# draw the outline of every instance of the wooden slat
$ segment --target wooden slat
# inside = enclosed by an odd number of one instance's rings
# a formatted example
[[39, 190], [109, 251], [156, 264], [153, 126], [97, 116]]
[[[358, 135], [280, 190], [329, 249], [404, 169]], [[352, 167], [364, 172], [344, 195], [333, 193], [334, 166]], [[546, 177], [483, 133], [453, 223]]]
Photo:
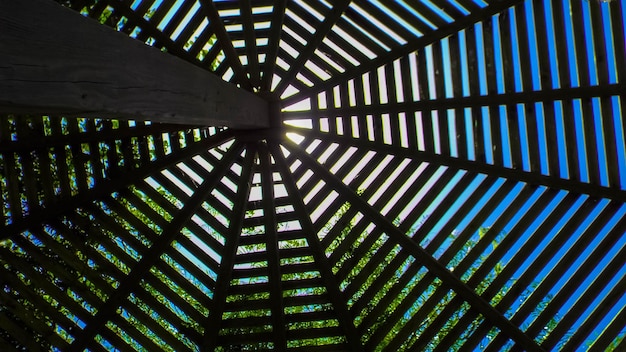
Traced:
[[[464, 64], [461, 60], [460, 36], [458, 33], [448, 38], [450, 59], [450, 69], [452, 89], [452, 95], [455, 99], [463, 96], [463, 86], [462, 67]], [[468, 159], [468, 137], [469, 137], [465, 120], [465, 113], [463, 108], [456, 108], [454, 111], [454, 125], [456, 133], [456, 136], [451, 136], [456, 139], [457, 151], [457, 156], [462, 159]], [[401, 74], [406, 77], [407, 77], [405, 73]]]
[[[394, 16], [398, 16], [403, 19], [407, 23], [409, 23], [422, 33], [426, 33], [432, 31], [432, 28], [422, 20], [418, 18], [411, 14], [402, 7], [399, 3], [393, 2], [389, 2], [384, 5], [392, 10]], [[433, 13], [433, 11], [427, 6], [418, 2], [415, 2], [408, 6], [415, 8], [416, 12], [423, 16], [436, 25], [443, 25], [440, 17]]]
[[[427, 237], [431, 228], [437, 224], [450, 209], [450, 205], [454, 203], [459, 196], [468, 188], [476, 175], [468, 173], [464, 175], [458, 180], [453, 180], [459, 171], [452, 169], [446, 169], [437, 179], [434, 185], [428, 189], [428, 191], [420, 201], [423, 205], [419, 207], [415, 207], [407, 217], [408, 223], [420, 223], [419, 228], [409, 235], [418, 243], [422, 243]], [[427, 250], [431, 245], [435, 248], [451, 233], [454, 222], [459, 220], [449, 219], [444, 228], [450, 231], [441, 232], [443, 237], [436, 237], [431, 240], [426, 248]], [[450, 185], [455, 185], [441, 201], [437, 200], [443, 190]], [[437, 205], [429, 214], [424, 213], [428, 206], [434, 203]], [[477, 189], [484, 189], [485, 183]], [[427, 219], [421, 220], [423, 216], [427, 216]]]
[[[536, 336], [565, 303], [582, 283], [592, 272], [603, 257], [619, 240], [619, 231], [611, 231], [597, 246], [584, 262], [578, 266], [571, 278], [563, 287], [559, 288], [559, 292], [553, 297], [548, 305], [535, 320], [526, 332], [532, 336]], [[619, 204], [612, 202], [595, 218], [593, 222], [573, 245], [557, 264], [543, 281], [549, 283], [558, 282], [560, 276], [569, 270], [571, 265], [594, 239], [598, 234], [601, 229], [610, 219], [619, 206]], [[518, 319], [519, 314], [527, 314], [534, 309], [525, 303], [513, 318], [513, 320]], [[569, 308], [568, 315], [577, 317], [573, 319], [562, 319], [560, 323], [570, 325], [584, 312], [581, 311], [579, 315], [572, 315]], [[597, 276], [600, 282], [603, 278], [607, 282], [614, 277], [612, 275]], [[542, 287], [537, 287], [535, 292], [541, 292]], [[617, 254], [616, 258], [624, 257]], [[548, 288], [542, 292], [546, 292], [551, 289]], [[562, 331], [567, 330], [563, 327]]]
[[[164, 0], [149, 17], [150, 18], [146, 21], [151, 24], [151, 30], [148, 30], [145, 28], [139, 32], [136, 38], [137, 39], [145, 43], [149, 38], [151, 38], [156, 41], [158, 39], [165, 37], [162, 33], [157, 27], [159, 23], [163, 20], [166, 15], [172, 8], [175, 3], [175, 0]], [[142, 3], [134, 13], [138, 15], [144, 15], [141, 17], [148, 15], [149, 8], [144, 11], [139, 10], [144, 4]], [[158, 36], [157, 38], [151, 37], [158, 32]], [[146, 6], [151, 6], [150, 2], [146, 2]], [[155, 47], [160, 48], [160, 44]], [[141, 25], [140, 25], [140, 27], [146, 27]], [[125, 23], [128, 24], [129, 22]]]
[[[621, 351], [626, 348], [626, 341], [621, 333], [623, 330], [623, 323], [626, 319], [626, 309], [622, 309], [614, 318], [610, 324], [603, 330], [601, 335], [596, 339], [590, 350], [607, 351], [605, 350]], [[565, 346], [574, 346], [578, 344], [578, 348], [582, 342], [582, 338], [578, 338], [571, 344]], [[626, 284], [626, 280], [622, 280], [622, 287]], [[607, 348], [610, 344], [611, 348]], [[604, 304], [609, 303], [605, 301]]]
[[[470, 93], [477, 96], [436, 99], [429, 99], [423, 96], [420, 101], [391, 102], [387, 104], [377, 104], [367, 105], [360, 103], [353, 107], [344, 106], [337, 108], [330, 106], [325, 109], [314, 112], [283, 112], [284, 120], [299, 119], [312, 116], [319, 117], [346, 116], [366, 114], [385, 113], [393, 114], [403, 112], [409, 113], [415, 111], [427, 112], [444, 108], [479, 108], [485, 106], [512, 104], [542, 102], [550, 103], [554, 101], [568, 101], [579, 98], [608, 97], [619, 95], [624, 88], [623, 84], [617, 83], [601, 86], [565, 88], [540, 91], [533, 91], [479, 96], [478, 91]], [[567, 120], [571, 119], [573, 115], [564, 115]], [[478, 69], [474, 67], [470, 67], [470, 71]], [[574, 123], [566, 120], [567, 123]]]
[[[455, 213], [451, 215], [449, 219], [434, 238], [425, 246], [425, 250], [432, 254], [444, 243], [455, 230], [466, 215], [477, 203], [493, 184], [494, 180], [486, 180], [479, 185], [474, 185], [475, 190], [457, 209]], [[454, 204], [465, 190], [475, 181], [475, 175], [468, 175], [466, 174], [455, 186], [446, 197], [442, 203], [429, 218], [427, 221], [434, 219], [431, 223], [435, 223], [446, 213], [445, 204]], [[456, 239], [439, 258], [440, 263], [447, 265], [452, 258], [460, 251], [465, 244], [465, 237], [469, 237], [469, 234], [462, 234], [456, 234]], [[422, 239], [427, 236], [426, 229], [428, 229], [430, 224], [424, 223], [420, 228], [413, 236]]]
[[[515, 12], [517, 28], [518, 46], [520, 69], [522, 73], [522, 87], [523, 91], [530, 91], [534, 90], [532, 78], [531, 61], [531, 57], [534, 53], [530, 53], [530, 37], [535, 35], [535, 33], [530, 33], [529, 30], [530, 25], [526, 22], [534, 20], [534, 17], [528, 16], [524, 4], [515, 7]], [[530, 103], [522, 106], [523, 115], [517, 114], [518, 121], [523, 121], [521, 128], [525, 127], [526, 141], [522, 143], [522, 148], [526, 148], [528, 152], [527, 161], [529, 171], [541, 172], [540, 159], [540, 148], [536, 114], [534, 104]]]
[[[508, 141], [510, 150], [510, 164], [513, 169], [522, 169], [522, 156], [519, 126], [518, 122], [515, 118], [517, 110], [515, 105], [509, 104], [505, 106], [494, 107], [490, 111], [492, 126], [491, 133], [496, 150], [494, 150], [494, 159], [501, 161], [494, 164], [503, 164], [507, 158], [504, 154], [509, 152], [504, 150], [502, 141]], [[516, 80], [521, 79], [517, 76], [517, 71], [515, 66], [513, 43], [517, 43], [519, 37], [511, 28], [514, 21], [515, 9], [510, 9], [500, 14], [499, 19], [499, 24], [501, 40], [499, 44], [502, 55], [502, 60], [504, 87], [505, 92], [509, 94], [520, 91], [516, 86]], [[502, 140], [497, 138], [501, 133], [502, 127], [505, 127], [502, 136]]]
[[161, 122], [221, 126], [240, 128], [265, 127], [269, 126], [267, 102], [253, 94], [242, 91], [201, 69], [143, 44], [76, 14], [52, 2], [41, 0], [32, 0], [16, 2], [5, 0], [1, 2], [0, 39], [3, 46], [12, 50], [0, 52], [1, 61], [5, 63], [0, 71], [1, 112], [40, 114], [56, 113], [68, 115], [144, 119]]
[[[8, 312], [16, 318], [15, 320], [7, 317], [0, 318], [0, 327], [4, 324], [12, 325], [12, 321], [17, 322], [19, 327], [12, 329], [8, 329], [9, 336], [14, 338], [18, 337], [22, 334], [30, 334], [30, 340], [35, 344], [38, 342], [41, 344], [51, 343], [66, 347], [67, 343], [62, 338], [53, 331], [53, 327], [46, 324], [46, 320], [53, 321], [66, 331], [71, 331], [76, 327], [75, 323], [60, 312], [42, 297], [44, 295], [36, 293], [22, 282], [15, 274], [14, 267], [10, 269], [4, 268], [0, 269], [0, 275], [9, 292], [3, 290], [0, 294], [0, 299], [2, 299], [3, 309], [2, 315]], [[31, 329], [44, 334], [48, 341], [35, 341], [34, 337]], [[27, 329], [24, 325], [30, 325]], [[1, 346], [4, 348], [8, 346]], [[4, 329], [6, 325], [2, 327]]]
[[[547, 192], [543, 193], [539, 199], [529, 208], [504, 240], [500, 241], [497, 247], [481, 265], [469, 281], [473, 285], [477, 285], [511, 247], [518, 238], [539, 215], [555, 196], [557, 190], [550, 190]], [[478, 243], [456, 268], [461, 272], [468, 270], [482, 252], [494, 241], [496, 236], [502, 231], [505, 225], [511, 218], [522, 206], [529, 194], [522, 198], [518, 198], [511, 202], [503, 213]], [[467, 344], [468, 348], [472, 348], [484, 334], [492, 327], [483, 322], [478, 332], [473, 334]], [[505, 280], [509, 277], [501, 274], [491, 285], [496, 289], [500, 287], [496, 282], [500, 280]], [[508, 263], [510, 268], [518, 268], [515, 264]], [[520, 253], [527, 253], [529, 250], [519, 250]], [[561, 206], [561, 211], [556, 212], [563, 215], [563, 206]], [[558, 222], [558, 215], [552, 219]], [[525, 256], [520, 256], [520, 260], [524, 260]], [[470, 323], [466, 320], [464, 324]]]
[[[542, 252], [524, 271], [511, 286], [507, 292], [498, 303], [496, 307], [503, 309], [512, 305], [519, 297], [519, 293], [529, 286], [537, 279], [537, 275], [543, 270], [550, 260], [568, 239], [568, 235], [574, 231], [584, 219], [585, 215], [589, 212], [594, 202], [588, 199], [575, 213], [546, 247]], [[547, 221], [541, 224], [525, 244], [520, 247], [514, 257], [492, 282], [489, 287], [483, 294], [486, 298], [490, 298], [497, 294], [523, 262], [528, 259], [527, 253], [537, 247], [541, 242], [547, 233], [555, 226], [554, 221], [560, 221], [565, 214], [563, 210], [571, 210], [571, 206], [566, 207], [559, 207], [558, 212], [554, 212], [549, 216]], [[490, 345], [491, 350], [498, 349], [502, 344], [506, 343], [507, 336], [502, 335], [497, 337]], [[533, 290], [533, 294], [525, 300], [532, 302], [539, 303], [546, 293], [544, 289], [543, 293]], [[469, 281], [479, 280], [478, 276]], [[567, 201], [574, 197], [568, 197], [564, 200]], [[519, 319], [514, 320], [519, 324]]]
[[33, 335], [23, 329], [20, 323], [14, 322], [11, 318], [7, 317], [5, 312], [0, 312], [0, 327], [7, 333], [9, 333], [11, 338], [18, 343], [18, 346], [8, 346], [14, 351], [19, 351], [20, 346], [21, 347], [33, 350], [41, 349], [41, 346], [37, 343], [33, 337]]
[[[37, 283], [28, 285], [23, 284], [20, 278], [13, 274], [4, 274], [8, 283], [12, 284], [19, 292], [24, 291], [23, 297], [30, 299], [35, 306], [42, 306], [41, 311], [51, 314], [50, 319], [63, 324], [73, 324], [67, 321], [70, 320], [59, 312], [54, 310], [50, 301], [51, 298], [71, 311], [86, 315], [83, 308], [60, 288], [52, 282], [47, 273], [42, 273], [38, 270], [29, 262], [27, 258], [21, 258], [11, 255], [9, 251], [5, 249], [0, 249], [0, 253], [5, 258], [12, 258], [11, 262], [11, 266], [24, 275], [22, 276]], [[48, 300], [44, 299], [42, 295], [48, 295]], [[38, 292], [33, 292], [35, 288]], [[26, 313], [25, 310], [20, 313]], [[3, 268], [2, 271], [8, 270]]]
[[613, 40], [612, 45], [614, 45], [615, 58], [617, 74], [617, 80], [623, 83], [626, 78], [626, 65], [620, 65], [621, 62], [626, 62], [626, 48], [625, 35], [626, 25], [622, 16], [624, 4], [618, 0], [610, 4], [611, 31], [614, 39]]
[[[119, 329], [132, 338], [144, 348], [148, 350], [159, 350], [159, 347], [154, 340], [147, 336], [141, 331], [139, 325], [131, 321], [127, 321], [126, 319], [130, 319], [130, 316], [121, 316], [123, 315], [118, 313], [112, 316], [111, 322], [117, 325]], [[124, 347], [129, 348], [127, 340]]]
[[[23, 185], [23, 194], [25, 197], [27, 202], [26, 207], [35, 206], [39, 204], [38, 189], [39, 188], [36, 181], [34, 165], [35, 167], [35, 160], [31, 153], [22, 153], [18, 155], [18, 162], [22, 171], [21, 174], [21, 181]], [[29, 133], [30, 129], [27, 123], [24, 119], [18, 119], [16, 122], [18, 135], [26, 135]]]
[[[225, 28], [215, 4], [211, 1], [205, 0], [200, 0], [201, 8], [204, 12], [209, 20], [220, 45], [226, 57], [226, 60], [234, 72], [234, 76], [236, 79], [235, 83], [239, 86], [248, 91], [252, 91], [252, 87], [250, 81], [247, 76], [240, 60], [233, 46], [233, 44]], [[253, 126], [255, 127], [268, 126], [264, 123]], [[244, 104], [242, 98], [236, 99], [240, 104]], [[260, 104], [255, 107], [260, 107]], [[265, 116], [263, 120], [265, 123]]]
[[[576, 87], [577, 85], [572, 83], [570, 76], [570, 68], [569, 57], [571, 56], [567, 46], [565, 22], [567, 19], [562, 2], [552, 2], [552, 9], [555, 33], [557, 59], [559, 72], [558, 73], [560, 88]], [[565, 137], [567, 148], [567, 165], [562, 165], [567, 168], [569, 177], [574, 180], [580, 180], [580, 173], [578, 170], [579, 161], [578, 163], [579, 154], [576, 150], [576, 143], [573, 123], [564, 123], [565, 133]], [[568, 102], [564, 102], [562, 108], [563, 116], [574, 116], [572, 107]]]
[[[467, 66], [469, 85], [469, 93], [473, 98], [472, 100], [479, 99], [476, 97], [480, 96], [480, 79], [478, 73], [478, 59], [479, 51], [478, 53], [477, 33], [476, 24], [464, 30], [467, 55]], [[492, 148], [492, 146], [487, 144], [485, 136], [485, 128], [490, 128], [484, 124], [480, 106], [477, 104], [472, 106], [471, 111], [471, 120], [473, 128], [472, 134], [473, 134], [475, 160], [479, 162], [486, 162], [486, 148]], [[498, 164], [498, 158], [494, 158], [494, 164]]]
[[[345, 10], [344, 18], [351, 20], [353, 23], [357, 23], [362, 29], [358, 29], [366, 36], [377, 40], [387, 46], [396, 48], [400, 46], [395, 40], [393, 35], [369, 20], [370, 16], [379, 20], [384, 20], [385, 15], [376, 10], [372, 11], [367, 11], [367, 7], [365, 2], [359, 3], [355, 2]], [[381, 44], [375, 43], [376, 47], [382, 52]], [[357, 11], [356, 6], [361, 8], [362, 11]], [[389, 25], [390, 21], [386, 21], [385, 25]]]
[[[606, 286], [619, 272], [623, 266], [626, 249], [622, 248], [608, 264], [599, 272], [594, 280], [571, 308], [567, 312], [562, 319], [563, 324], [559, 324], [545, 342], [546, 348], [553, 348], [558, 341], [567, 331], [574, 322], [578, 320], [580, 316], [588, 307], [588, 303], [598, 297]], [[626, 278], [623, 277], [597, 306], [590, 315], [586, 317], [585, 322], [579, 327], [574, 335], [570, 338], [566, 347], [574, 347], [582, 343], [586, 335], [597, 326], [613, 306], [617, 303], [624, 292]], [[605, 238], [610, 239], [622, 236], [626, 228], [626, 218], [623, 217]]]
[[[418, 329], [419, 329], [428, 322], [428, 318], [436, 306], [440, 304], [447, 295], [449, 291], [440, 286], [428, 300], [422, 309], [419, 310], [396, 336], [387, 347], [391, 350], [399, 349], [402, 344]], [[423, 330], [418, 339], [411, 347], [413, 350], [427, 350], [430, 341], [435, 340], [438, 334], [441, 327], [450, 320], [455, 320], [452, 315], [455, 311], [455, 305], [447, 303], [444, 308], [438, 311], [434, 320], [430, 322], [430, 325]], [[444, 297], [439, 299], [439, 296]], [[458, 302], [459, 300], [456, 295]]]
[[[502, 227], [504, 222], [509, 221], [512, 214], [511, 209], [517, 209], [517, 206], [526, 199], [519, 199], [518, 197], [515, 201], [494, 224], [481, 240], [473, 247], [471, 251], [455, 269], [456, 272], [462, 273], [466, 271], [470, 265], [474, 263], [476, 259], [486, 247], [490, 245]], [[466, 327], [470, 322], [476, 318], [478, 312], [470, 311], [472, 314], [467, 314], [458, 322], [453, 330], [451, 330], [445, 340], [447, 340], [448, 346], [455, 342], [455, 336]], [[459, 307], [463, 302], [459, 300], [454, 300], [448, 304], [455, 307]], [[483, 265], [479, 269], [483, 269], [487, 271], [491, 270], [491, 266], [487, 265]], [[486, 332], [474, 334], [473, 337], [480, 338], [485, 335]], [[529, 219], [533, 219], [533, 216], [525, 216]], [[496, 256], [491, 255], [487, 260], [491, 259]], [[476, 276], [482, 278], [483, 276], [475, 273]], [[485, 324], [485, 326], [491, 327], [491, 324]], [[440, 350], [447, 350], [447, 347], [444, 347]], [[538, 212], [533, 212], [535, 216]], [[472, 347], [465, 347], [469, 349]], [[473, 287], [475, 285], [469, 285]], [[447, 260], [442, 261], [447, 262]]]
[[269, 92], [271, 87], [273, 77], [276, 64], [275, 64], [278, 53], [281, 34], [284, 18], [285, 20], [285, 12], [287, 5], [287, 0], [279, 0], [274, 3], [270, 28], [271, 33], [270, 33], [266, 58], [262, 68], [261, 86], [261, 90], [265, 92]]
[[[434, 72], [434, 87], [435, 85], [436, 98], [446, 97], [445, 91], [446, 87], [444, 67], [445, 65], [443, 61], [443, 43], [440, 41], [434, 43], [431, 45], [433, 58], [432, 65]], [[444, 155], [450, 155], [451, 147], [448, 123], [447, 109], [441, 109], [436, 111], [438, 131], [439, 136], [435, 139], [438, 141], [440, 153]]]
[[[156, 298], [154, 298], [154, 295], [161, 295], [171, 301], [179, 311], [196, 322], [200, 322], [203, 317], [187, 300], [180, 296], [180, 293], [175, 292], [168, 286], [159, 280], [153, 275], [148, 275], [142, 279], [143, 283], [148, 284], [156, 290], [156, 292], [142, 293], [141, 299], [151, 302], [157, 302]], [[196, 335], [196, 331], [189, 328], [184, 330], [186, 334]], [[188, 297], [191, 295], [190, 292]]]
[[[404, 315], [415, 303], [433, 283], [435, 276], [428, 271], [411, 290], [407, 293], [405, 298], [384, 321], [394, 323], [403, 318]], [[391, 294], [398, 294], [400, 290], [393, 290], [384, 298], [388, 298], [385, 303], [381, 302], [363, 322], [361, 326], [363, 329], [368, 327], [372, 321], [379, 317], [389, 307], [384, 303], [391, 304], [395, 299]], [[370, 349], [379, 344], [382, 340], [390, 331], [384, 327], [378, 329], [370, 338], [367, 343]], [[408, 280], [412, 279], [421, 263], [414, 262], [409, 269], [410, 275], [405, 275], [401, 281], [402, 285], [397, 285], [398, 289], [403, 289], [406, 285]], [[438, 302], [428, 300], [417, 313], [423, 317], [427, 313], [431, 311], [433, 306]]]
[[81, 205], [87, 204], [95, 200], [104, 198], [116, 190], [122, 189], [148, 176], [150, 173], [157, 172], [170, 165], [175, 164], [202, 151], [219, 145], [233, 138], [232, 133], [226, 132], [218, 135], [203, 142], [186, 148], [177, 153], [171, 154], [159, 160], [138, 169], [133, 170], [133, 174], [117, 173], [111, 179], [104, 182], [86, 192], [79, 194], [70, 198], [58, 201], [42, 210], [35, 208], [31, 208], [28, 216], [22, 220], [14, 221], [10, 224], [3, 227], [0, 231], [0, 238], [6, 238], [23, 231], [30, 227], [56, 217]]
[[260, 88], [260, 71], [257, 44], [256, 39], [259, 35], [258, 31], [255, 31], [252, 13], [251, 0], [239, 0], [241, 14], [243, 25], [243, 30], [245, 36], [248, 72], [250, 76], [249, 79], [254, 90]]
[[[123, 303], [122, 307], [128, 316], [134, 318], [150, 330], [148, 334], [141, 332], [141, 334], [152, 340], [150, 334], [154, 334], [167, 345], [173, 347], [177, 351], [190, 351], [190, 349], [174, 336], [165, 328], [158, 323], [145, 312], [141, 310], [138, 306], [129, 301]], [[138, 328], [136, 323], [135, 325], [132, 321], [127, 323], [134, 328]], [[158, 314], [158, 309], [154, 309], [154, 306], [149, 308]], [[125, 331], [133, 333], [131, 328]], [[137, 334], [133, 334], [132, 336], [137, 336]]]
[[[551, 59], [556, 61], [556, 57], [551, 57], [548, 43], [548, 35], [552, 35], [553, 31], [547, 27], [547, 22], [546, 18], [547, 10], [544, 4], [538, 4], [533, 7], [535, 18], [535, 25], [538, 62], [540, 73], [540, 85], [542, 90], [553, 89], [557, 84], [559, 77], [559, 72], [552, 72], [550, 64]], [[548, 175], [560, 175], [559, 153], [558, 146], [557, 131], [555, 117], [554, 104], [540, 104], [536, 108], [537, 110], [542, 109], [544, 117], [546, 141], [545, 139], [547, 161], [548, 165]], [[548, 49], [543, 51], [542, 47]]]
[[[167, 282], [163, 282], [163, 284], [171, 284], [178, 287], [186, 293], [191, 298], [195, 300], [205, 307], [209, 306], [211, 302], [207, 294], [194, 285], [190, 283], [188, 279], [184, 277], [182, 273], [173, 268], [162, 261], [160, 261], [153, 267], [166, 276]], [[151, 277], [155, 280], [161, 281], [162, 279], [151, 273]], [[212, 287], [209, 287], [210, 290]]]

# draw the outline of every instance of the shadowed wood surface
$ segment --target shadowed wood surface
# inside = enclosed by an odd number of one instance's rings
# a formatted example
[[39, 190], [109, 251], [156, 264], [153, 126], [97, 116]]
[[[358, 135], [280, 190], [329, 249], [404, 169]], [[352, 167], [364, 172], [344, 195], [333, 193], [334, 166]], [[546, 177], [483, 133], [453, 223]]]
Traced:
[[56, 114], [83, 117], [119, 118], [192, 125], [228, 126], [234, 128], [261, 128], [269, 126], [268, 105], [264, 100], [231, 84], [192, 64], [131, 39], [92, 20], [78, 16], [72, 11], [50, 1], [40, 0], [15, 1], [1, 0], [0, 5], [0, 113]]

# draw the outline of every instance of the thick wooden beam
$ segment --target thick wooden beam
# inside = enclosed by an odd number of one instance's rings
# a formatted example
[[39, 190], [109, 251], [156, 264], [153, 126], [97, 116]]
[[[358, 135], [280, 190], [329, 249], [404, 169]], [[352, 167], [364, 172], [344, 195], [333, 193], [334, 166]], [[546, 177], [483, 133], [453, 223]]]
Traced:
[[296, 143], [286, 139], [280, 144], [284, 147], [330, 186], [353, 206], [357, 208], [377, 226], [406, 250], [421, 264], [442, 281], [444, 286], [452, 290], [475, 309], [481, 313], [491, 324], [497, 327], [508, 337], [524, 348], [525, 351], [544, 351], [540, 346], [516, 326], [511, 323], [502, 313], [479, 295], [456, 275], [449, 270], [415, 241], [401, 231], [377, 209], [371, 205], [340, 179], [312, 157]]
[[224, 81], [210, 72], [137, 41], [80, 15], [49, 0], [0, 0], [0, 113], [52, 114], [87, 117], [119, 118], [194, 125], [227, 126], [233, 128], [259, 128], [269, 126], [268, 105], [265, 100]]

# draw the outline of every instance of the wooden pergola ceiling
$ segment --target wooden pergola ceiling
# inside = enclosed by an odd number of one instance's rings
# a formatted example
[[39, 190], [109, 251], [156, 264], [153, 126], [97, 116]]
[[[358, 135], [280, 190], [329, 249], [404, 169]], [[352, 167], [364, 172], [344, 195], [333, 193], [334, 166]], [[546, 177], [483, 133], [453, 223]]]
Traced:
[[626, 349], [626, 124], [624, 120], [626, 67], [624, 1], [566, 0], [295, 1], [125, 0], [0, 0], [0, 196], [3, 203], [0, 239], [0, 350], [101, 350], [244, 351], [273, 349], [310, 351], [483, 350], [487, 351], [618, 350]]

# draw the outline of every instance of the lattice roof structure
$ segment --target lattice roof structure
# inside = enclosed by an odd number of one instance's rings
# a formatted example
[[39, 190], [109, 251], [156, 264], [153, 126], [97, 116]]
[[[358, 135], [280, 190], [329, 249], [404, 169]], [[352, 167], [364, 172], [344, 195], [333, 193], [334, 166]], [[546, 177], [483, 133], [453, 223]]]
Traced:
[[278, 351], [625, 350], [626, 318], [626, 126], [624, 122], [626, 67], [624, 1], [569, 0], [275, 1], [263, 0], [0, 0], [0, 216], [0, 350]]

